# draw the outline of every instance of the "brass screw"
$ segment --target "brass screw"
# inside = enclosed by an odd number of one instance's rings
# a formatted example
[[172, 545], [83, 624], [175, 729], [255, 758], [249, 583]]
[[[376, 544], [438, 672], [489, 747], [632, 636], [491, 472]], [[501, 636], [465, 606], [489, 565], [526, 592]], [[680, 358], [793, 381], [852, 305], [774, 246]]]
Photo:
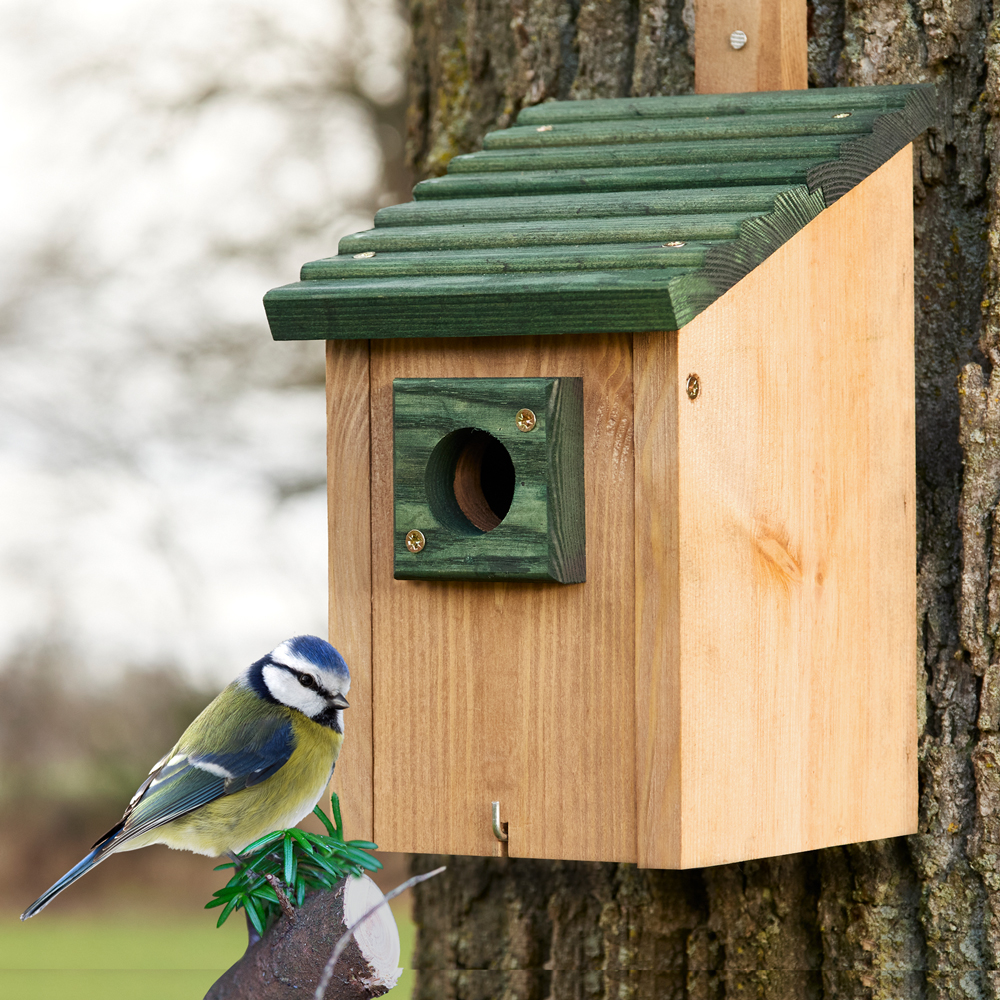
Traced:
[[417, 529], [412, 529], [405, 535], [405, 543], [406, 547], [410, 552], [417, 553], [421, 551], [425, 546], [426, 542], [425, 537], [421, 531]]
[[849, 117], [853, 114], [849, 112], [843, 112], [841, 113], [837, 113], [833, 115], [833, 119], [843, 119]]
[[686, 384], [686, 393], [690, 400], [696, 400], [700, 394], [700, 380], [698, 374], [691, 374], [687, 377]]
[[365, 251], [353, 255], [353, 259], [365, 259], [374, 258], [377, 254], [373, 251]]
[[515, 417], [516, 424], [519, 430], [526, 433], [532, 431], [538, 422], [535, 414], [530, 408], [522, 408], [517, 413]]

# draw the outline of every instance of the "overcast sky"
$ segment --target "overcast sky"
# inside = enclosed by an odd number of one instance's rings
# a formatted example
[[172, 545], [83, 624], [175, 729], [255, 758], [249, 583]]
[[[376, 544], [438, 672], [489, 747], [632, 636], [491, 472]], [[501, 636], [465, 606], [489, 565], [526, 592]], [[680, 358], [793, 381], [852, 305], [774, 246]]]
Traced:
[[0, 666], [44, 644], [63, 648], [68, 666], [112, 678], [125, 667], [176, 665], [196, 678], [222, 682], [292, 633], [325, 633], [326, 534], [323, 462], [322, 344], [273, 344], [259, 302], [267, 288], [295, 280], [301, 262], [335, 253], [339, 236], [368, 226], [378, 201], [382, 158], [366, 102], [398, 99], [407, 34], [390, 0], [194, 0], [0, 0], [0, 416]]

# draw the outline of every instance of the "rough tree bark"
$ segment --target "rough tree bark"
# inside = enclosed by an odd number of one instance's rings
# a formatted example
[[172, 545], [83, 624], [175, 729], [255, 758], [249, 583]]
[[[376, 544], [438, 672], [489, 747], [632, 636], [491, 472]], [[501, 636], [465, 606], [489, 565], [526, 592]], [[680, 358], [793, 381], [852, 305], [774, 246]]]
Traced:
[[[1000, 640], [1000, 331], [1000, 27], [987, 0], [814, 0], [810, 9], [810, 81], [813, 86], [935, 81], [945, 99], [942, 122], [916, 144], [914, 191], [916, 209], [919, 599], [915, 668], [919, 675], [921, 794], [920, 832], [911, 837], [683, 873], [636, 870], [635, 866], [452, 858], [446, 875], [417, 889], [419, 998], [746, 997], [994, 998], [1000, 994]], [[691, 90], [693, 18], [681, 0], [409, 0], [414, 36], [408, 128], [410, 160], [418, 177], [443, 172], [451, 155], [477, 149], [484, 131], [509, 124], [522, 106], [548, 99], [680, 93]], [[422, 857], [415, 871], [439, 863]]]
[[[301, 997], [312, 998], [339, 938], [384, 897], [380, 890], [366, 875], [358, 879], [348, 875], [329, 891], [319, 891], [307, 897], [302, 907], [282, 915], [263, 937], [250, 945], [244, 955], [214, 983], [204, 1000], [296, 1000]], [[369, 1000], [387, 993], [398, 982], [399, 940], [393, 916], [388, 906], [383, 906], [359, 927], [339, 959], [325, 993], [326, 1000]]]

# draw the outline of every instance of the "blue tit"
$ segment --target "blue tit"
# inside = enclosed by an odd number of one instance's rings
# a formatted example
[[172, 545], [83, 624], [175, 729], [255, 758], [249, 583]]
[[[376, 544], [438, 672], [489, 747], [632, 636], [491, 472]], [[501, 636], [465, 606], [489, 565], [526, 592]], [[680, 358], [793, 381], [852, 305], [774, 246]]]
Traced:
[[158, 843], [210, 856], [238, 852], [270, 831], [294, 826], [311, 812], [328, 784], [343, 740], [343, 710], [348, 707], [349, 671], [342, 657], [330, 644], [314, 636], [299, 636], [288, 640], [251, 666], [219, 694], [190, 725], [173, 748], [153, 767], [129, 804], [121, 821], [95, 843], [93, 850], [21, 914], [22, 921], [33, 916], [72, 883], [113, 854]]

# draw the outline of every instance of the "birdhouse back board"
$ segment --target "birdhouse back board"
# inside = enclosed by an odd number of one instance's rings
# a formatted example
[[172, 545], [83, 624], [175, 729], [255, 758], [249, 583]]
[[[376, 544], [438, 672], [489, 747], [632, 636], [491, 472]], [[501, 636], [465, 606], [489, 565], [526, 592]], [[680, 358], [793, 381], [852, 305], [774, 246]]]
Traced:
[[695, 33], [695, 89], [697, 94], [728, 94], [744, 91], [782, 91], [808, 88], [808, 6], [799, 0], [698, 0], [696, 11], [698, 29]]

